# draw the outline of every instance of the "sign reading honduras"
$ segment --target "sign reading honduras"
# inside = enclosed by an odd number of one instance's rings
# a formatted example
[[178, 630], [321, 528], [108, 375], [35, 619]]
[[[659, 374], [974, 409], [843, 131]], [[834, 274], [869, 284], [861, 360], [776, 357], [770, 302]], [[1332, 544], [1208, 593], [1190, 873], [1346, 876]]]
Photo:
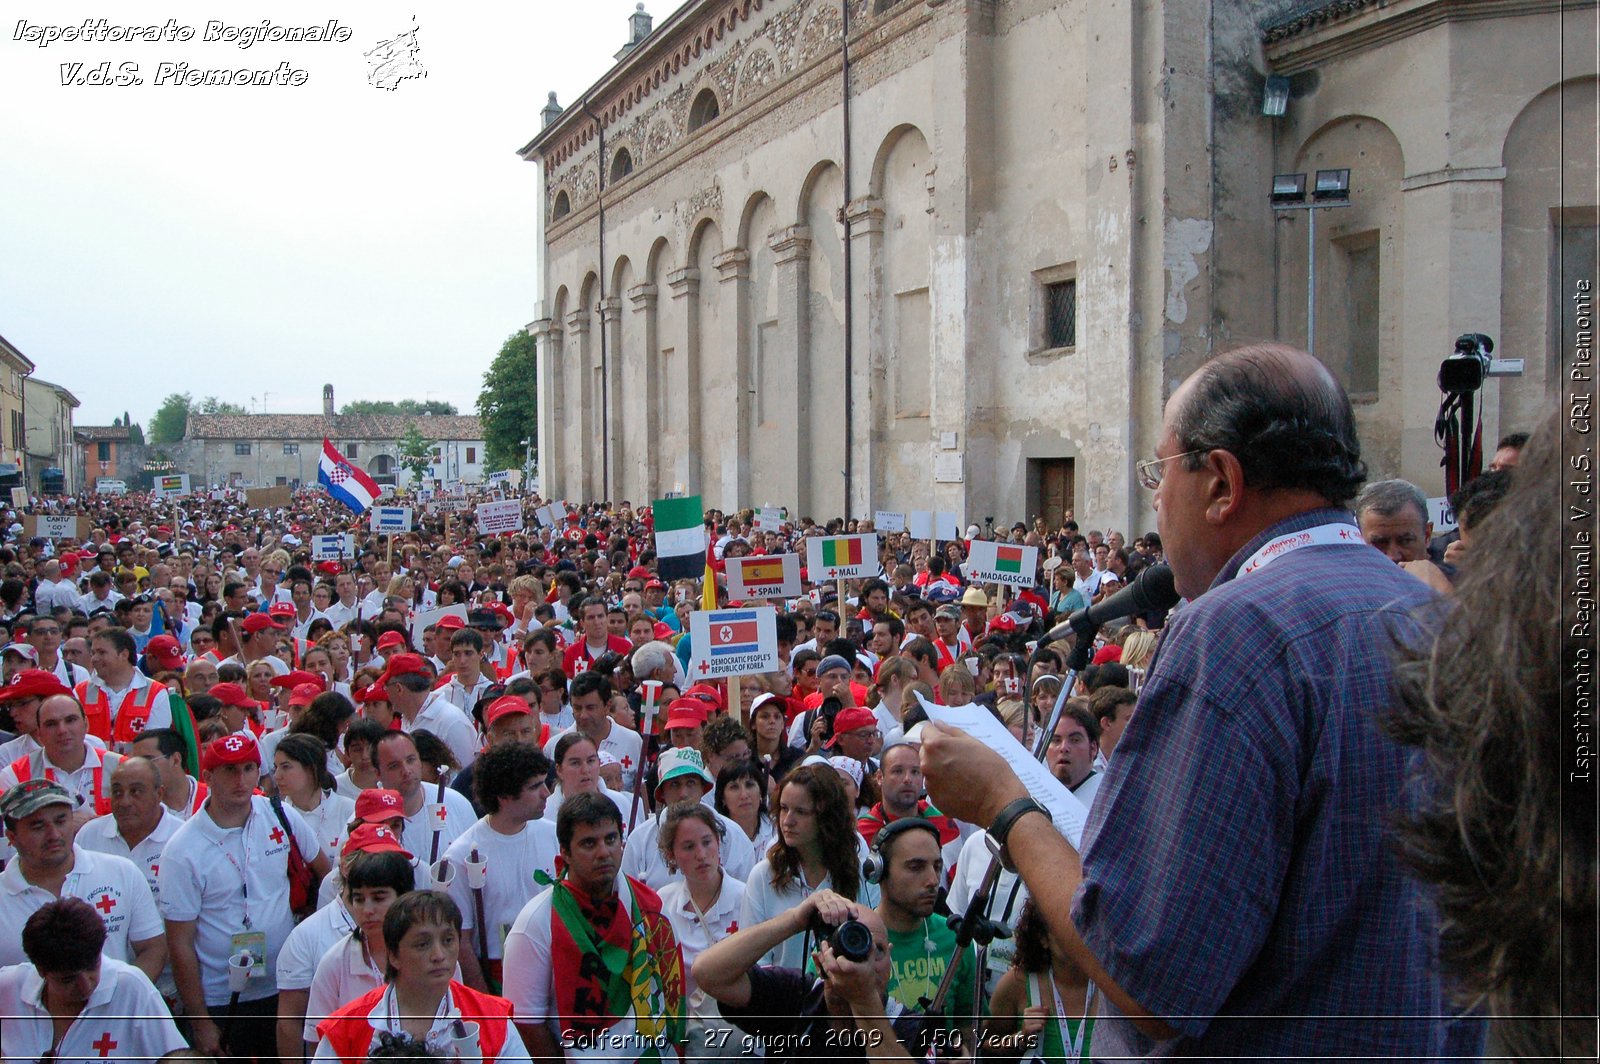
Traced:
[[776, 612], [771, 606], [713, 611], [693, 611], [690, 616], [693, 657], [689, 670], [691, 680], [777, 671], [779, 667], [776, 627]]
[[705, 571], [707, 545], [701, 496], [656, 500], [652, 502], [655, 536], [655, 546], [658, 557], [658, 575], [664, 581], [701, 578]]
[[365, 512], [380, 494], [380, 488], [366, 472], [352, 465], [337, 451], [329, 440], [325, 438], [318, 466], [318, 479], [332, 497], [359, 514]]
[[729, 598], [739, 600], [753, 598], [793, 598], [802, 594], [799, 556], [794, 553], [772, 556], [753, 556], [726, 559]]
[[970, 553], [962, 568], [969, 580], [1027, 587], [1035, 586], [1039, 548], [979, 540], [974, 540], [970, 545]]
[[374, 533], [383, 534], [402, 534], [412, 530], [412, 511], [411, 507], [393, 506], [381, 506], [371, 509], [371, 528]]
[[876, 534], [812, 538], [807, 541], [807, 564], [809, 578], [814, 582], [875, 576], [879, 570], [878, 546]]

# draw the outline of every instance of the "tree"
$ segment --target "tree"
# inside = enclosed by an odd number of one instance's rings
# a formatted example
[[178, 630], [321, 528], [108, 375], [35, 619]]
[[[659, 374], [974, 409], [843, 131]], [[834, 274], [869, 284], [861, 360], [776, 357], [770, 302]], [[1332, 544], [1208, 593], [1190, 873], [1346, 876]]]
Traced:
[[537, 400], [536, 344], [533, 338], [520, 330], [508, 337], [486, 373], [477, 403], [486, 445], [485, 473], [522, 467], [525, 455], [523, 439], [534, 440], [536, 462]]
[[185, 437], [188, 417], [192, 414], [211, 415], [223, 415], [244, 414], [248, 411], [241, 405], [220, 400], [214, 396], [208, 396], [195, 403], [190, 393], [172, 393], [165, 398], [153, 417], [149, 437], [152, 444], [159, 445], [179, 442]]
[[423, 436], [416, 424], [411, 424], [398, 444], [400, 465], [414, 474], [416, 480], [421, 481], [426, 475], [432, 462], [432, 455], [436, 441]]
[[240, 404], [219, 400], [216, 396], [207, 396], [192, 405], [191, 413], [206, 415], [243, 415], [249, 412]]
[[426, 400], [404, 399], [399, 401], [377, 400], [360, 400], [344, 404], [340, 413], [347, 415], [389, 415], [422, 416], [426, 415], [443, 416], [457, 415], [458, 411], [454, 404], [439, 400]]

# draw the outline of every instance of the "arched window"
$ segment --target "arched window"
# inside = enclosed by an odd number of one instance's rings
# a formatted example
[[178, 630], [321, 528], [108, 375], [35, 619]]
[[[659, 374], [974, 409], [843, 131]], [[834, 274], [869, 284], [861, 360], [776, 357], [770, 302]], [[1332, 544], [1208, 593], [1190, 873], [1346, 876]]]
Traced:
[[629, 175], [634, 170], [630, 152], [624, 147], [618, 149], [613, 158], [610, 173], [610, 181], [615, 182]]
[[392, 483], [394, 474], [394, 459], [390, 456], [381, 454], [376, 456], [369, 462], [368, 471], [373, 478], [382, 482]]
[[691, 133], [720, 116], [720, 109], [715, 93], [709, 88], [705, 88], [698, 93], [692, 103], [689, 114], [688, 128]]
[[567, 192], [564, 190], [557, 194], [552, 210], [552, 220], [558, 220], [570, 214], [571, 210], [570, 199]]

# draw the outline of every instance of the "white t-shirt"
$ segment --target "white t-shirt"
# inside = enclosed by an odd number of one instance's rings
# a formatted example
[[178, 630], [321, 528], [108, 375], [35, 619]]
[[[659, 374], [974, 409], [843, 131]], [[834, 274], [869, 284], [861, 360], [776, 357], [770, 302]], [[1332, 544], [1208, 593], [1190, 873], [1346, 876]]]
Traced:
[[690, 970], [696, 957], [707, 948], [739, 928], [738, 918], [745, 890], [745, 884], [725, 873], [717, 899], [711, 907], [703, 911], [705, 922], [691, 901], [687, 883], [680, 877], [659, 889], [663, 914], [668, 917], [682, 952], [687, 991], [696, 1013], [703, 1017], [718, 1015], [715, 1000], [697, 992]]
[[184, 824], [166, 847], [159, 874], [161, 910], [168, 921], [196, 921], [195, 950], [201, 969], [203, 995], [208, 1006], [223, 1006], [229, 999], [227, 959], [235, 950], [233, 935], [249, 932], [265, 933], [265, 970], [254, 972], [240, 1000], [250, 1001], [277, 994], [275, 976], [277, 956], [295, 925], [289, 904], [288, 849], [294, 844], [307, 862], [314, 861], [322, 851], [317, 836], [292, 804], [282, 807], [294, 838], [286, 836], [266, 797], [256, 795], [247, 822], [240, 828], [220, 828], [212, 818], [209, 804]]
[[[423, 804], [416, 813], [405, 817], [401, 844], [421, 863], [423, 870], [417, 884], [417, 889], [428, 889], [427, 868], [434, 849], [433, 844], [434, 827], [438, 820], [429, 814], [429, 807], [436, 802], [438, 791], [437, 785], [423, 785]], [[446, 815], [440, 835], [437, 851], [440, 858], [445, 856], [451, 843], [469, 829], [478, 819], [468, 798], [451, 788], [445, 786], [443, 802]]]
[[[73, 846], [73, 868], [66, 876], [59, 897], [77, 897], [94, 906], [106, 925], [107, 935], [102, 953], [109, 958], [132, 961], [134, 943], [156, 938], [166, 932], [154, 898], [141, 870], [129, 859]], [[10, 862], [0, 875], [0, 927], [7, 932], [0, 935], [0, 965], [23, 964], [27, 959], [22, 949], [21, 931], [29, 916], [47, 904], [58, 900], [58, 896], [24, 880], [20, 860]]]
[[[98, 984], [78, 1017], [68, 1027], [53, 1059], [59, 1064], [73, 1064], [110, 1059], [125, 1061], [155, 1061], [171, 1051], [188, 1047], [175, 1025], [160, 994], [141, 969], [107, 956], [101, 963]], [[7, 1061], [34, 1061], [43, 1059], [54, 1043], [53, 1019], [42, 1003], [43, 980], [30, 963], [0, 969], [0, 1041]]]
[[[769, 860], [763, 858], [756, 863], [747, 880], [739, 917], [740, 927], [752, 927], [798, 906], [812, 893], [821, 889], [834, 889], [830, 874], [814, 887], [807, 887], [799, 875], [781, 892], [773, 887]], [[800, 969], [804, 963], [805, 934], [800, 934], [787, 939], [762, 957], [761, 964]], [[863, 879], [854, 900], [865, 906], [876, 907], [879, 901], [879, 888]], [[864, 860], [867, 850], [865, 842], [857, 835], [858, 860]]]
[[342, 901], [337, 896], [295, 927], [279, 953], [276, 973], [279, 991], [309, 990], [320, 959], [343, 938], [355, 929], [355, 923]]
[[302, 1034], [302, 1040], [312, 1043], [319, 1042], [316, 1026], [338, 1009], [384, 983], [384, 973], [370, 961], [362, 942], [348, 933], [325, 952], [317, 965], [310, 988]]
[[[632, 795], [611, 791], [602, 781], [598, 786], [598, 792], [609, 798], [618, 809], [625, 825], [631, 809]], [[559, 785], [547, 800], [543, 817], [549, 824], [555, 824], [559, 810], [566, 798]], [[641, 803], [641, 810], [645, 807]]]
[[402, 718], [402, 729], [408, 733], [419, 730], [427, 730], [445, 743], [461, 768], [465, 768], [475, 760], [481, 746], [481, 739], [470, 717], [436, 691], [430, 695], [413, 721], [407, 722]]
[[[295, 809], [314, 831], [331, 864], [337, 864], [344, 841], [348, 836], [348, 826], [354, 815], [354, 799], [329, 791], [323, 791], [317, 808], [308, 812], [294, 805]], [[288, 807], [294, 804], [284, 799], [283, 804]]]
[[[615, 757], [622, 767], [622, 791], [631, 792], [641, 757], [642, 741], [638, 733], [608, 719], [609, 733], [599, 744], [598, 749]], [[561, 736], [574, 729], [569, 728], [549, 737], [544, 747], [545, 755], [553, 760], [555, 747]]]
[[[670, 870], [659, 852], [658, 838], [665, 811], [659, 809], [654, 816], [643, 819], [627, 837], [621, 867], [622, 872], [658, 891], [681, 876]], [[747, 878], [756, 861], [756, 855], [750, 839], [736, 822], [713, 811], [726, 831], [720, 847], [720, 863], [726, 874], [742, 881]]]
[[463, 936], [470, 949], [479, 949], [474, 892], [468, 887], [465, 864], [474, 848], [487, 863], [483, 896], [488, 958], [501, 959], [505, 935], [528, 900], [533, 896], [550, 888], [535, 881], [534, 872], [541, 871], [553, 878], [558, 847], [554, 824], [541, 820], [528, 821], [516, 835], [504, 835], [492, 828], [487, 817], [480, 819], [451, 843], [446, 855], [456, 872], [447, 892], [463, 913]]

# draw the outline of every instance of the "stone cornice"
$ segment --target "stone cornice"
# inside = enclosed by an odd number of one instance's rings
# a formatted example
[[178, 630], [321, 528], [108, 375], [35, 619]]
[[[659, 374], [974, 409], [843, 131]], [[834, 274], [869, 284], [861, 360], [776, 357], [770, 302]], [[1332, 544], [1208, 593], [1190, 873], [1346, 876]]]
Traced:
[[659, 289], [657, 285], [647, 282], [635, 286], [627, 290], [627, 296], [634, 307], [635, 311], [643, 311], [656, 304], [659, 294]]
[[727, 250], [713, 258], [713, 265], [718, 272], [720, 281], [727, 282], [748, 277], [750, 258], [747, 250], [735, 247]]
[[785, 264], [808, 257], [812, 241], [810, 228], [803, 225], [796, 225], [777, 230], [771, 236], [769, 245], [774, 252], [778, 264]]
[[1450, 22], [1525, 16], [1596, 7], [1597, 0], [1393, 0], [1383, 3], [1372, 0], [1336, 0], [1264, 31], [1265, 56], [1274, 72], [1287, 75], [1310, 69], [1335, 59], [1369, 50]]
[[685, 298], [696, 294], [699, 288], [701, 277], [699, 269], [695, 267], [686, 267], [670, 272], [667, 276], [667, 282], [674, 299]]

